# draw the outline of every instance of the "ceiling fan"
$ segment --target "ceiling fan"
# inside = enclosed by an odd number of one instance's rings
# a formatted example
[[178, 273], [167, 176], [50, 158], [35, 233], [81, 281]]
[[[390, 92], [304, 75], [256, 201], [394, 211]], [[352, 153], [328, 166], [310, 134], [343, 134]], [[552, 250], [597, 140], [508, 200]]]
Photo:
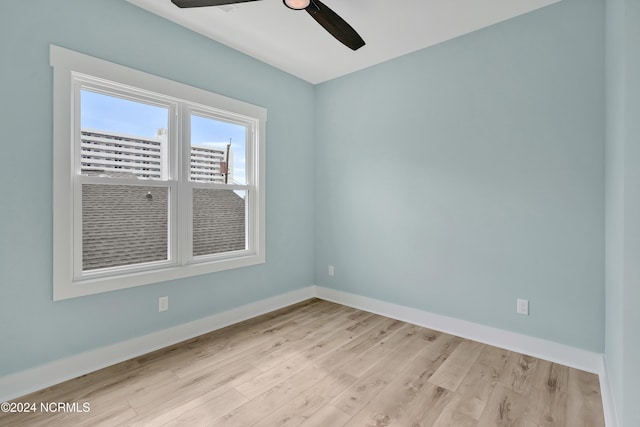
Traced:
[[[343, 19], [333, 11], [318, 0], [283, 0], [284, 4], [291, 9], [298, 10], [305, 10], [326, 30], [335, 38], [346, 46], [355, 51], [365, 45], [364, 41], [352, 27]], [[181, 8], [203, 7], [210, 6], [218, 6], [253, 1], [257, 0], [170, 0], [177, 6]]]

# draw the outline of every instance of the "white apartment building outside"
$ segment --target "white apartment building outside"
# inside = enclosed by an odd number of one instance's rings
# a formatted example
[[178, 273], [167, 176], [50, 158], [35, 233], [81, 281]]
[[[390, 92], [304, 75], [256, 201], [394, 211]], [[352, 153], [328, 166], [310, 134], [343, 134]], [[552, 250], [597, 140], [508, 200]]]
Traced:
[[[168, 169], [167, 165], [168, 135], [166, 129], [158, 129], [155, 138], [142, 137], [91, 129], [83, 129], [81, 133], [81, 169], [82, 173], [93, 175], [126, 176], [133, 176], [144, 179], [167, 179]], [[216, 147], [201, 145], [191, 145], [190, 176], [193, 181], [220, 183], [233, 183], [233, 155], [230, 145]]]
[[[115, 184], [84, 184], [82, 191], [82, 203], [83, 217], [82, 234], [83, 270], [90, 270], [164, 260], [168, 257], [168, 222], [169, 194], [167, 188], [141, 185], [121, 185]], [[168, 179], [167, 150], [168, 139], [166, 129], [159, 129], [155, 139], [89, 129], [83, 129], [81, 133], [81, 173], [89, 175], [104, 175], [114, 177], [136, 177], [142, 180]], [[246, 206], [244, 198], [233, 190], [197, 188], [193, 194], [193, 256], [204, 255], [245, 249], [245, 216]], [[201, 182], [222, 183], [233, 183], [231, 162], [233, 161], [230, 145], [221, 144], [221, 148], [202, 146], [191, 146], [190, 175], [192, 180]]]

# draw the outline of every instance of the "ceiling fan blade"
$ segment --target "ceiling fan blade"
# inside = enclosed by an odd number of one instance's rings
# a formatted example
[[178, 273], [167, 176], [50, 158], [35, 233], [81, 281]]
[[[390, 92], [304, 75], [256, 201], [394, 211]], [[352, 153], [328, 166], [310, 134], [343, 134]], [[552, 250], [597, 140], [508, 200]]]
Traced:
[[354, 29], [343, 19], [333, 11], [318, 0], [311, 0], [310, 5], [305, 10], [324, 28], [339, 41], [354, 51], [365, 45], [364, 41]]
[[175, 5], [181, 8], [203, 7], [210, 6], [217, 6], [231, 4], [253, 1], [258, 1], [256, 0], [171, 0]]

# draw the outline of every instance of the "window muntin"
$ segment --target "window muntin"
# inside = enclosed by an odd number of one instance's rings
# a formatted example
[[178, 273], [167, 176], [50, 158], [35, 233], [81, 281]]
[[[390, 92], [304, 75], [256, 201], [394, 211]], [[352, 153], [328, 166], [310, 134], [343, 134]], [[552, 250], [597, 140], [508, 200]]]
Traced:
[[[264, 262], [264, 134], [267, 112], [262, 108], [51, 45], [51, 62], [54, 69], [54, 237], [54, 300], [68, 298], [246, 266]], [[199, 146], [222, 148], [223, 161], [209, 163], [209, 169], [217, 169], [218, 179], [194, 179], [192, 148]], [[216, 222], [199, 211], [201, 205], [216, 217]], [[89, 219], [90, 215], [106, 218], [104, 224]], [[112, 201], [107, 207], [99, 204], [110, 197]], [[210, 247], [213, 240], [219, 245]]]

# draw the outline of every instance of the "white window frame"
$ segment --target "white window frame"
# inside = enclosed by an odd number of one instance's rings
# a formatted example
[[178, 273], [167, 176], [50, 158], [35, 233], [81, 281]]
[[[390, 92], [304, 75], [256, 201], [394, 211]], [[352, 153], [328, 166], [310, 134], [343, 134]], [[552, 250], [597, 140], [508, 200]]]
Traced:
[[[76, 52], [58, 46], [50, 45], [50, 61], [53, 71], [53, 301], [116, 290], [258, 264], [265, 262], [265, 136], [267, 112], [264, 108]], [[75, 151], [79, 149], [80, 128], [79, 105], [80, 88], [89, 88], [162, 105], [169, 110], [169, 139], [180, 144], [170, 144], [168, 180], [145, 180], [114, 178], [112, 184], [156, 186], [169, 188], [169, 235], [168, 260], [92, 271], [82, 271], [81, 262], [81, 187], [82, 183], [107, 184], [110, 179], [80, 175], [79, 155]], [[247, 185], [203, 183], [189, 181], [190, 128], [186, 119], [192, 112], [231, 121], [247, 126]], [[216, 188], [247, 191], [246, 230], [247, 250], [192, 257], [192, 188]]]

